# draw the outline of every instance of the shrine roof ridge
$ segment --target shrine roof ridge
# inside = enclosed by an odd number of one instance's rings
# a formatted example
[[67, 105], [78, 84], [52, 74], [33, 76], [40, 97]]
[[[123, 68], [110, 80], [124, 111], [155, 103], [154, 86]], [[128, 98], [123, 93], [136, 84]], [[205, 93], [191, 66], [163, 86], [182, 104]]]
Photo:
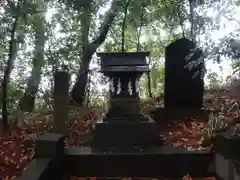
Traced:
[[106, 53], [102, 52], [104, 53], [97, 53], [98, 57], [100, 57], [101, 65], [102, 69], [105, 66], [147, 66], [148, 64], [146, 60], [146, 56], [147, 56], [151, 53], [149, 52], [133, 52], [127, 53], [129, 52], [120, 53], [116, 52]]
[[99, 52], [95, 53], [98, 54], [96, 55], [101, 57], [106, 56], [110, 56], [114, 55], [115, 57], [118, 56], [142, 56], [140, 57], [144, 56], [148, 56], [150, 55], [150, 51], [145, 51], [147, 52]]

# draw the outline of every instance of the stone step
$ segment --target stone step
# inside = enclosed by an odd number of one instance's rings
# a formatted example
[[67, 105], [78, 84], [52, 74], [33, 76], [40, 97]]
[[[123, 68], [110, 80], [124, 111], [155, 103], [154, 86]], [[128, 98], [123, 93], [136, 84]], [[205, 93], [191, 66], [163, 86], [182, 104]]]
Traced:
[[109, 116], [111, 117], [106, 116], [106, 118], [102, 120], [105, 121], [109, 122], [112, 121], [135, 121], [140, 122], [145, 121], [149, 121], [149, 119], [142, 116], [132, 116], [134, 117], [122, 116], [113, 117]]
[[193, 177], [199, 177], [199, 179], [203, 179], [205, 177], [213, 177], [215, 173], [208, 168], [213, 164], [214, 156], [212, 152], [200, 151], [189, 151], [184, 148], [176, 148], [167, 146], [163, 146], [159, 148], [151, 148], [146, 150], [139, 148], [123, 150], [122, 149], [110, 150], [105, 150], [86, 147], [65, 149], [66, 168], [65, 171], [73, 176], [80, 177], [133, 177], [150, 178], [156, 178], [171, 179], [175, 178], [179, 179], [188, 174]]

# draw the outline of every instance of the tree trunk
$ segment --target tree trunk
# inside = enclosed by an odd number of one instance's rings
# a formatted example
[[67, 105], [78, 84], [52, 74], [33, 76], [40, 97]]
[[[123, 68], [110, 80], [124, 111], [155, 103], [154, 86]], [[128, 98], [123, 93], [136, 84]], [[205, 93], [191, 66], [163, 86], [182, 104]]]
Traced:
[[[88, 75], [89, 65], [93, 54], [95, 50], [93, 52], [89, 51], [88, 44], [89, 46], [89, 40], [88, 36], [89, 34], [89, 30], [91, 18], [90, 19], [91, 11], [91, 7], [90, 5], [86, 7], [83, 10], [81, 18], [81, 40], [83, 43], [83, 52], [82, 63], [80, 67], [79, 74], [77, 78], [77, 81], [72, 90], [72, 96], [74, 100], [82, 106], [83, 102], [84, 102], [88, 81]], [[77, 96], [80, 95], [82, 96]]]
[[71, 93], [73, 99], [81, 106], [83, 105], [87, 88], [88, 76], [89, 65], [92, 57], [93, 53], [89, 52], [88, 54], [86, 51], [86, 55], [83, 56], [82, 63], [83, 61], [81, 68], [80, 66], [79, 74], [77, 78], [76, 82], [73, 87]]
[[9, 42], [9, 53], [8, 58], [7, 65], [4, 72], [3, 83], [2, 81], [1, 85], [2, 107], [2, 120], [1, 124], [0, 131], [4, 131], [8, 129], [8, 119], [7, 102], [7, 98], [8, 84], [9, 82], [12, 69], [13, 69], [14, 61], [16, 59], [17, 51], [17, 43], [15, 37], [14, 38], [17, 27], [19, 18], [19, 16], [16, 16], [12, 27], [11, 34], [11, 38]]
[[190, 25], [191, 23], [190, 37], [192, 41], [196, 42], [196, 33], [197, 27], [196, 18], [196, 14], [195, 9], [197, 5], [196, 0], [189, 0], [188, 3], [189, 1], [190, 13]]
[[[107, 13], [105, 20], [101, 26], [99, 34], [92, 43], [88, 44], [85, 44], [83, 56], [82, 61], [82, 66], [80, 67], [78, 76], [76, 81], [71, 92], [71, 94], [74, 100], [81, 106], [83, 105], [86, 93], [87, 88], [86, 88], [88, 81], [88, 77], [89, 65], [92, 58], [92, 56], [96, 51], [99, 46], [104, 42], [107, 36], [107, 34], [112, 23], [113, 22], [117, 12], [118, 11], [119, 3], [121, 3], [121, 0], [114, 0], [109, 11]], [[85, 34], [82, 35], [85, 36]]]
[[124, 16], [122, 24], [122, 52], [125, 52], [125, 31], [127, 19], [127, 11], [130, 4], [131, 0], [125, 0], [124, 12]]
[[[33, 65], [32, 72], [27, 84], [27, 88], [25, 92], [23, 97], [20, 99], [19, 104], [20, 109], [27, 112], [33, 112], [35, 100], [38, 90], [41, 79], [41, 72], [42, 68], [44, 65], [44, 55], [45, 35], [44, 36], [45, 29], [45, 25], [44, 21], [45, 19], [44, 12], [40, 12], [42, 13], [36, 14], [36, 20], [34, 25], [35, 31], [35, 51], [32, 63]], [[40, 6], [40, 9], [44, 9], [44, 2], [43, 0], [39, 0], [39, 2], [38, 6]]]

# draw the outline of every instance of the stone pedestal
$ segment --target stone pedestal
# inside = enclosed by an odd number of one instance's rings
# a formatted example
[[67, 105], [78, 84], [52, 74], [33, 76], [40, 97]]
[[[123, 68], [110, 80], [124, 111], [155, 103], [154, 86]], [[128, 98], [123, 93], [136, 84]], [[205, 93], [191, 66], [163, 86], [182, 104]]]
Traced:
[[238, 136], [233, 136], [231, 133], [228, 132], [224, 133], [219, 133], [216, 135], [215, 142], [215, 149], [216, 153], [215, 154], [216, 174], [219, 179], [228, 180], [239, 180], [239, 171], [240, 167], [239, 169], [240, 145], [240, 137]]
[[[110, 106], [109, 111], [106, 116], [108, 118], [113, 118], [113, 119], [117, 117], [118, 119], [119, 117], [123, 118], [131, 116], [132, 119], [137, 118], [137, 120], [138, 122], [140, 117], [141, 119], [142, 115], [140, 113], [139, 101], [132, 98], [112, 98], [110, 101]], [[143, 119], [146, 120], [146, 118]], [[106, 118], [105, 120], [107, 120]]]
[[161, 145], [161, 142], [158, 133], [158, 129], [156, 123], [153, 121], [145, 119], [144, 121], [140, 119], [139, 120], [141, 121], [134, 120], [133, 122], [131, 118], [127, 119], [126, 117], [126, 119], [122, 119], [116, 120], [114, 121], [97, 123], [96, 125], [95, 132], [94, 145], [98, 147], [135, 147], [139, 146], [142, 147], [146, 147], [157, 146]]
[[234, 162], [233, 175], [233, 180], [240, 180], [240, 163], [239, 159]]
[[158, 127], [156, 122], [146, 117], [140, 113], [139, 100], [140, 102], [139, 93], [139, 80], [142, 74], [150, 69], [147, 64], [145, 58], [149, 53], [100, 53], [98, 54], [101, 58], [102, 71], [104, 75], [109, 77], [111, 81], [110, 92], [110, 107], [108, 112], [102, 122], [98, 122], [95, 127], [93, 146], [102, 147], [111, 147], [126, 148], [139, 146], [142, 147], [148, 147], [157, 146], [161, 145], [161, 141], [160, 137], [158, 133]]
[[216, 173], [218, 178], [225, 180], [233, 180], [233, 160], [231, 159], [229, 159], [225, 157], [221, 154], [216, 153], [215, 155]]

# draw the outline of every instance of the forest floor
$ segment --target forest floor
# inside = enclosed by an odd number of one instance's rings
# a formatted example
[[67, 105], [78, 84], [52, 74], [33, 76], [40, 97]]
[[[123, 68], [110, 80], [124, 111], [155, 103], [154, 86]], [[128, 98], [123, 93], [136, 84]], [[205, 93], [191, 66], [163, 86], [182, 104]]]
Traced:
[[[51, 131], [52, 127], [51, 118], [50, 114], [45, 115], [36, 113], [36, 114], [27, 115], [21, 125], [15, 126], [11, 128], [11, 132], [0, 137], [0, 179], [9, 180], [13, 180], [18, 178], [32, 159], [34, 155], [35, 140], [42, 133]], [[198, 119], [195, 118], [190, 121], [183, 121], [169, 125], [166, 131], [159, 133], [165, 139], [165, 143], [175, 147], [183, 147], [191, 150], [202, 149], [211, 150], [212, 146], [210, 142], [207, 146], [203, 147], [203, 141], [206, 140], [206, 136], [203, 132], [203, 128], [209, 126], [209, 124], [205, 123]], [[69, 113], [68, 125], [69, 135], [66, 139], [65, 145], [68, 147], [73, 147], [85, 145], [86, 146], [91, 139], [91, 124], [95, 122], [102, 114], [103, 110], [99, 108], [74, 108]], [[228, 120], [238, 120], [239, 112], [239, 107], [235, 105], [236, 101], [233, 101], [224, 96], [218, 96], [209, 95], [209, 97], [205, 96], [207, 106], [216, 109], [221, 109], [217, 116], [220, 114], [227, 117]], [[143, 104], [143, 111], [146, 112], [154, 108], [156, 102], [150, 101]], [[182, 180], [191, 180], [191, 178], [186, 176]], [[215, 178], [204, 178], [209, 180]], [[74, 179], [85, 179], [83, 178], [73, 178]], [[84, 178], [87, 179], [96, 179], [94, 178]]]

